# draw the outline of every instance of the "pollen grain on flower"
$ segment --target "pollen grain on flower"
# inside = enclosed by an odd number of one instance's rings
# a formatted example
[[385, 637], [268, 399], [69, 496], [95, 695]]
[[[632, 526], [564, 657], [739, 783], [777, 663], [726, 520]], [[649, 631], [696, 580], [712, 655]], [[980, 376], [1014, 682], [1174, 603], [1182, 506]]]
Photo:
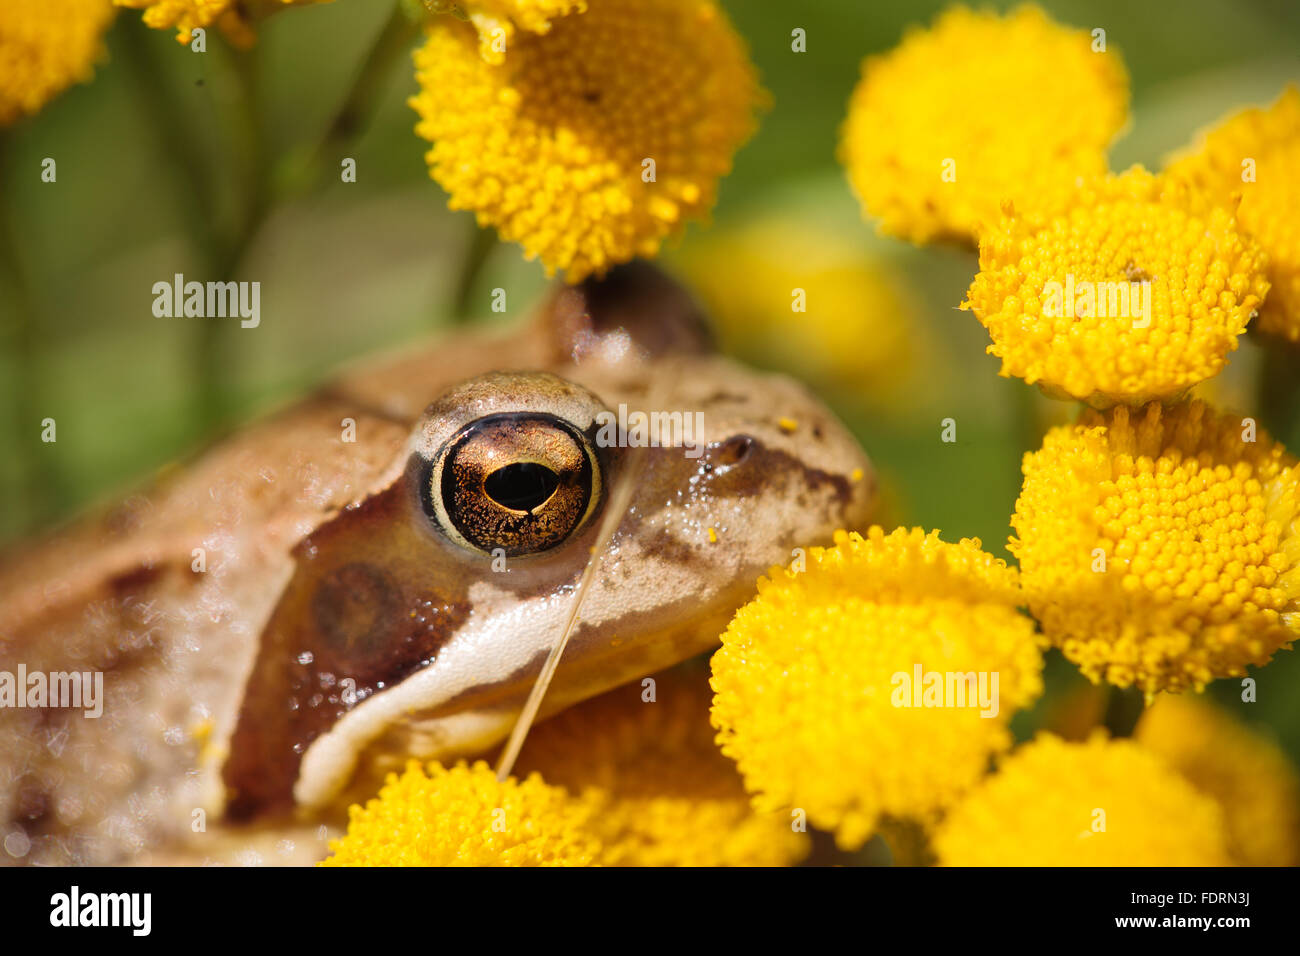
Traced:
[[1106, 413], [1087, 410], [1076, 425], [1052, 428], [1039, 450], [1025, 455], [1023, 486], [1012, 521], [1015, 534], [1008, 546], [1020, 561], [1022, 587], [1045, 635], [1090, 678], [1124, 687], [1135, 685], [1148, 694], [1202, 687], [1216, 677], [1243, 675], [1247, 666], [1261, 666], [1300, 635], [1300, 469], [1282, 447], [1238, 418], [1217, 413], [1199, 401], [1165, 408], [1157, 402], [1137, 411], [1121, 405]]
[[[1010, 747], [1009, 716], [1042, 693], [1042, 656], [1032, 621], [1020, 613], [1016, 570], [983, 551], [976, 539], [950, 544], [920, 529], [885, 531], [875, 526], [864, 536], [839, 531], [833, 547], [809, 549], [806, 570], [776, 568], [759, 581], [759, 595], [736, 613], [713, 660], [714, 721], [723, 753], [734, 759], [759, 809], [804, 808], [811, 823], [834, 832], [841, 847], [858, 847], [886, 817], [929, 823], [985, 772], [989, 756]], [[917, 669], [948, 674], [998, 673], [997, 716], [982, 716], [979, 708], [914, 706], [899, 697], [899, 673], [911, 677]]]
[[1159, 696], [1153, 706], [1147, 709], [1136, 728], [1135, 740], [1161, 757], [1203, 793], [1215, 799], [1224, 810], [1229, 838], [1228, 850], [1237, 864], [1248, 866], [1300, 866], [1300, 774], [1278, 745], [1266, 735], [1235, 718], [1231, 713], [1201, 697], [1181, 694]]
[[1245, 109], [1231, 116], [1212, 129], [1201, 133], [1195, 144], [1172, 158], [1167, 170], [1168, 176], [1186, 181], [1205, 192], [1224, 208], [1234, 211], [1240, 227], [1257, 241], [1269, 258], [1267, 274], [1272, 287], [1255, 323], [1258, 329], [1300, 344], [1300, 231], [1297, 226], [1300, 215], [1300, 87], [1290, 83], [1271, 107]]
[[1202, 198], [1182, 185], [1137, 168], [1101, 179], [1081, 189], [1065, 211], [1043, 222], [1009, 208], [998, 225], [980, 236], [980, 268], [961, 307], [972, 310], [991, 334], [990, 353], [1002, 359], [1001, 374], [1041, 385], [1049, 395], [1086, 401], [1098, 407], [1180, 397], [1196, 384], [1220, 372], [1268, 290], [1265, 255], [1223, 208], [1208, 208]]
[[488, 64], [479, 54], [472, 26], [440, 17], [415, 55], [420, 92], [409, 101], [420, 117], [416, 132], [433, 144], [426, 155], [431, 175], [448, 193], [450, 208], [473, 210], [481, 227], [495, 227], [503, 239], [522, 243], [527, 259], [539, 258], [550, 274], [561, 269], [572, 283], [637, 256], [650, 257], [689, 220], [704, 218], [714, 203], [719, 179], [730, 170], [733, 154], [755, 129], [755, 113], [765, 100], [745, 47], [720, 8], [710, 0], [603, 0], [584, 13], [557, 18], [546, 35], [518, 34], [502, 65]]
[[96, 61], [104, 57], [103, 35], [113, 19], [114, 9], [109, 0], [9, 0], [0, 7], [0, 127], [12, 124], [23, 116], [35, 114], [54, 97], [73, 84], [91, 79]]
[[941, 14], [929, 29], [910, 31], [895, 50], [866, 59], [841, 133], [840, 158], [866, 214], [878, 220], [882, 232], [922, 244], [937, 238], [976, 239], [982, 225], [996, 220], [1001, 202], [1029, 200], [1045, 213], [1065, 206], [1080, 180], [1105, 173], [1107, 147], [1128, 121], [1128, 74], [1116, 50], [1094, 51], [1089, 33], [1055, 24], [1038, 6], [1025, 5], [1005, 16], [958, 6]]
[[1214, 800], [1202, 794], [1155, 755], [1129, 740], [1109, 740], [1100, 732], [1083, 743], [1069, 743], [1045, 733], [1001, 760], [998, 769], [950, 811], [932, 839], [941, 866], [1220, 866], [1229, 864], [1223, 813]]

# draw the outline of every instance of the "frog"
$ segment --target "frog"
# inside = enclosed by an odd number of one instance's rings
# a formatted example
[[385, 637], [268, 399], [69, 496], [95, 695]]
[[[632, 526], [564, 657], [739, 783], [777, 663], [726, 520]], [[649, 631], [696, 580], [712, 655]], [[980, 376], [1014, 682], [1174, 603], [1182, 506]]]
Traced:
[[[874, 467], [854, 436], [808, 387], [781, 374], [749, 368], [714, 349], [706, 318], [688, 291], [658, 267], [634, 262], [576, 284], [554, 286], [521, 325], [466, 330], [350, 365], [313, 393], [260, 418], [121, 498], [0, 557], [0, 672], [103, 674], [101, 715], [58, 706], [0, 709], [0, 859], [11, 864], [312, 864], [346, 826], [346, 811], [409, 760], [444, 761], [490, 752], [508, 736], [561, 633], [567, 641], [536, 719], [710, 651], [762, 574], [843, 529], [868, 524], [877, 498]], [[680, 412], [648, 441], [629, 441], [630, 427], [608, 427], [616, 408], [623, 424], [642, 412]], [[700, 426], [695, 435], [666, 427], [678, 420]]]

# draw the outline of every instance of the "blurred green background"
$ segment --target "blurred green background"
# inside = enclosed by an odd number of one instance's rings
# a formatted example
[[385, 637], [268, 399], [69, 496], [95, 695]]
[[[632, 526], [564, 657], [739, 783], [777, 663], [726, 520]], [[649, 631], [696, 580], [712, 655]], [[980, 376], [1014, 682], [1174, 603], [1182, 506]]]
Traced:
[[[202, 446], [226, 429], [306, 391], [343, 363], [467, 321], [489, 321], [489, 289], [505, 287], [511, 311], [493, 321], [519, 319], [546, 284], [541, 266], [523, 261], [516, 247], [476, 245], [472, 216], [447, 212], [445, 194], [429, 178], [406, 98], [416, 89], [409, 56], [414, 34], [393, 18], [393, 2], [338, 0], [283, 12], [266, 22], [251, 53], [235, 53], [213, 32], [205, 54], [192, 53], [167, 31], [146, 30], [135, 11], [122, 11], [108, 37], [109, 56], [91, 83], [66, 92], [34, 118], [0, 133], [0, 394], [6, 410], [0, 421], [0, 544], [48, 526]], [[908, 24], [926, 24], [945, 4], [938, 2], [732, 0], [724, 3], [751, 49], [773, 103], [753, 141], [740, 151], [709, 228], [694, 226], [664, 258], [687, 275], [698, 253], [757, 220], [785, 220], [841, 240], [903, 290], [908, 314], [895, 316], [920, 344], [912, 375], [884, 397], [800, 370], [853, 427], [886, 478], [895, 521], [941, 529], [946, 537], [976, 536], [1004, 557], [1022, 452], [1037, 444], [1039, 429], [1074, 413], [1016, 381], [1000, 379], [980, 323], [956, 309], [977, 266], [974, 252], [953, 247], [918, 248], [878, 237], [862, 219], [835, 157], [836, 135], [863, 56], [894, 47]], [[1043, 6], [1062, 23], [1104, 30], [1132, 73], [1133, 125], [1112, 151], [1112, 166], [1151, 165], [1232, 108], [1273, 101], [1286, 81], [1300, 78], [1300, 5], [1290, 0], [1046, 1]], [[262, 283], [261, 327], [242, 331], [235, 320], [155, 319], [151, 286], [179, 272], [195, 278], [257, 279]], [[1270, 723], [1300, 755], [1300, 661], [1285, 651], [1260, 679], [1260, 704], [1235, 711]], [[1258, 347], [1248, 340], [1214, 388], [1214, 399], [1250, 412]], [[1056, 656], [1048, 674], [1057, 691], [1079, 678]], [[488, 259], [461, 289], [462, 264], [484, 250]], [[957, 418], [958, 442], [940, 442], [940, 420]], [[340, 182], [339, 161], [356, 158], [358, 182]], [[41, 444], [39, 422], [57, 420], [58, 443]], [[204, 375], [221, 384], [216, 403], [195, 388]], [[39, 181], [44, 157], [57, 160], [57, 184]], [[794, 27], [807, 30], [807, 53], [790, 51]], [[1236, 682], [1220, 682], [1219, 694], [1232, 698]], [[1038, 712], [1020, 719], [1022, 733], [1035, 724]]]

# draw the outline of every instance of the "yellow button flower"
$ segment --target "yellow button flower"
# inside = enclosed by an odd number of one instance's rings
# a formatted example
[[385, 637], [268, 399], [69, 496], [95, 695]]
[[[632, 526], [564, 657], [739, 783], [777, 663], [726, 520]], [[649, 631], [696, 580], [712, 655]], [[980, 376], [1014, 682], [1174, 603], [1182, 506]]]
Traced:
[[476, 35], [470, 25], [439, 17], [415, 58], [421, 92], [409, 101], [420, 116], [417, 133], [434, 144], [427, 155], [431, 176], [450, 194], [450, 208], [475, 210], [480, 226], [494, 226], [503, 239], [521, 242], [528, 258], [540, 258], [549, 274], [560, 268], [573, 283], [636, 256], [655, 256], [663, 240], [680, 232], [687, 220], [703, 217], [714, 203], [718, 180], [730, 170], [733, 152], [752, 134], [761, 91], [743, 44], [720, 9], [709, 0], [603, 0], [586, 12], [553, 20], [548, 34], [518, 34], [501, 66], [489, 64], [479, 55]]
[[447, 768], [431, 763], [427, 774], [417, 761], [412, 761], [402, 775], [391, 774], [378, 796], [363, 807], [352, 806], [346, 836], [330, 843], [332, 854], [321, 866], [591, 866], [600, 852], [600, 843], [585, 827], [591, 808], [559, 788], [546, 785], [538, 775], [498, 782], [492, 769], [484, 762]]
[[878, 219], [883, 232], [920, 243], [944, 236], [973, 241], [984, 223], [995, 221], [1003, 199], [1050, 212], [1066, 203], [1080, 178], [1105, 174], [1107, 147], [1128, 120], [1128, 77], [1118, 52], [1098, 50], [1089, 33], [1054, 24], [1037, 6], [1023, 6], [1007, 16], [957, 6], [941, 14], [930, 29], [910, 32], [893, 52], [867, 58], [852, 98], [841, 138], [840, 156], [865, 213]]
[[192, 29], [207, 28], [215, 24], [236, 43], [246, 46], [254, 40], [252, 24], [266, 15], [288, 6], [324, 2], [330, 0], [112, 0], [118, 6], [144, 10], [143, 19], [147, 26], [157, 29], [177, 28], [177, 42], [190, 43]]
[[1237, 864], [1251, 866], [1300, 866], [1300, 776], [1279, 746], [1205, 700], [1187, 695], [1162, 695], [1140, 720], [1135, 735], [1139, 743], [1160, 756], [1203, 793], [1217, 800], [1225, 813], [1229, 837], [1229, 850]]
[[114, 15], [113, 6], [106, 0], [7, 0], [0, 8], [0, 126], [8, 125], [25, 115], [35, 114], [50, 100], [72, 84], [90, 79], [95, 62], [105, 54], [102, 38]]
[[714, 320], [723, 351], [758, 363], [780, 368], [826, 386], [850, 389], [876, 399], [911, 400], [912, 392], [904, 387], [927, 350], [924, 327], [911, 320], [918, 308], [910, 292], [885, 262], [864, 253], [860, 242], [810, 225], [795, 215], [757, 220], [735, 229], [711, 232], [702, 242], [693, 243], [682, 267]]
[[1100, 407], [1175, 397], [1220, 371], [1268, 289], [1266, 258], [1255, 242], [1240, 232], [1228, 211], [1208, 208], [1182, 184], [1164, 181], [1137, 166], [1123, 174], [1102, 179], [1081, 190], [1067, 212], [1038, 225], [1012, 211], [980, 239], [980, 269], [961, 308], [973, 310], [993, 339], [988, 351], [1002, 359], [1001, 375], [1019, 377], [1056, 397], [1072, 397]]
[[602, 843], [601, 863], [613, 866], [776, 866], [796, 863], [810, 850], [806, 835], [793, 830], [789, 813], [758, 813], [752, 807], [733, 764], [718, 751], [709, 719], [711, 695], [706, 672], [680, 668], [654, 676], [653, 701], [645, 699], [653, 692], [641, 682], [626, 685], [569, 709], [533, 729], [515, 766], [518, 773], [538, 772], [549, 782], [581, 796], [594, 808], [589, 826]]
[[1262, 666], [1300, 633], [1300, 469], [1284, 449], [1247, 421], [1217, 413], [1198, 401], [1165, 409], [1156, 403], [1137, 411], [1120, 406], [1105, 414], [1088, 410], [1077, 425], [1051, 429], [1039, 451], [1025, 455], [1023, 488], [1012, 521], [1016, 534], [1008, 547], [1020, 560], [1022, 586], [1046, 636], [1090, 678], [1122, 686], [1136, 685], [1148, 694], [1202, 687], [1216, 677], [1242, 675], [1247, 666]]
[[952, 810], [934, 835], [934, 847], [942, 866], [1218, 866], [1228, 865], [1225, 828], [1220, 808], [1156, 757], [1129, 740], [1109, 741], [1100, 733], [1084, 743], [1068, 743], [1045, 733], [1005, 758], [998, 770]]
[[760, 810], [805, 811], [810, 822], [835, 833], [840, 846], [853, 849], [871, 835], [884, 815], [927, 822], [984, 774], [989, 756], [1010, 746], [1009, 717], [1041, 693], [1041, 656], [1032, 621], [1020, 614], [1016, 572], [968, 538], [954, 545], [917, 529], [899, 529], [887, 535], [877, 526], [865, 536], [838, 532], [834, 548], [816, 548], [759, 581], [759, 596], [738, 611], [713, 658], [714, 722], [722, 752], [734, 759]]
[[480, 54], [485, 61], [495, 64], [502, 63], [518, 28], [536, 34], [544, 34], [550, 30], [553, 19], [573, 13], [586, 12], [587, 0], [424, 0], [426, 6], [435, 13], [454, 13], [467, 17], [478, 31]]
[[1196, 144], [1172, 159], [1168, 175], [1183, 179], [1206, 191], [1224, 208], [1235, 211], [1242, 228], [1256, 239], [1269, 257], [1268, 278], [1273, 286], [1257, 320], [1259, 330], [1300, 342], [1300, 190], [1300, 87], [1289, 85], [1270, 109], [1248, 108], [1228, 118], [1216, 128], [1200, 135]]

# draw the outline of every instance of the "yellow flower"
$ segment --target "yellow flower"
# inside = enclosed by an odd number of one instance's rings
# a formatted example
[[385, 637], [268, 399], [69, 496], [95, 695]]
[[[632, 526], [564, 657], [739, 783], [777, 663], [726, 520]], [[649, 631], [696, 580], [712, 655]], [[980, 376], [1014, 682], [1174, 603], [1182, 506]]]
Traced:
[[546, 34], [550, 29], [554, 18], [587, 11], [587, 0], [425, 0], [426, 6], [438, 13], [452, 12], [465, 16], [478, 30], [480, 54], [485, 61], [495, 64], [502, 63], [518, 28], [536, 34]]
[[516, 764], [518, 773], [538, 772], [551, 784], [563, 786], [595, 808], [589, 826], [604, 846], [599, 860], [606, 866], [770, 866], [794, 864], [809, 852], [806, 834], [794, 832], [788, 813], [762, 814], [752, 809], [735, 767], [717, 750], [709, 720], [710, 692], [705, 672], [687, 674], [680, 668], [654, 676], [653, 702], [644, 699], [652, 690], [636, 681], [569, 709], [533, 729]]
[[711, 234], [684, 256], [684, 269], [714, 319], [723, 351], [794, 372], [806, 380], [859, 391], [879, 399], [900, 397], [920, 354], [928, 353], [917, 323], [909, 320], [918, 311], [910, 292], [884, 263], [863, 252], [860, 243], [809, 225], [794, 216], [753, 221], [741, 228]]
[[1241, 228], [1257, 240], [1269, 257], [1268, 276], [1272, 288], [1256, 322], [1260, 330], [1300, 343], [1300, 231], [1295, 226], [1300, 217], [1300, 182], [1295, 171], [1300, 170], [1300, 88], [1292, 83], [1269, 109], [1248, 108], [1223, 121], [1217, 128], [1201, 134], [1196, 144], [1171, 159], [1168, 175], [1188, 181], [1209, 194], [1218, 204], [1235, 213]]
[[1217, 415], [1201, 401], [1164, 409], [1157, 402], [1139, 411], [1120, 406], [1105, 414], [1088, 409], [1077, 425], [1051, 429], [1039, 451], [1025, 455], [1023, 488], [1012, 521], [1016, 534], [1008, 547], [1020, 560], [1022, 586], [1046, 636], [1091, 679], [1124, 686], [1135, 684], [1148, 694], [1201, 687], [1215, 677], [1242, 675], [1248, 666], [1261, 666], [1300, 633], [1300, 472], [1293, 458], [1248, 420]]
[[552, 865], [580, 866], [593, 864], [600, 851], [600, 843], [586, 828], [591, 808], [533, 774], [522, 782], [512, 777], [500, 783], [487, 763], [459, 764], [448, 769], [432, 763], [426, 773], [417, 761], [412, 761], [402, 775], [390, 774], [378, 796], [363, 807], [351, 806], [347, 835], [331, 843], [332, 856], [323, 861], [323, 866], [529, 866]]
[[730, 170], [733, 152], [751, 135], [762, 94], [743, 45], [722, 11], [711, 0], [602, 0], [585, 13], [555, 19], [548, 34], [517, 36], [502, 65], [490, 65], [479, 56], [474, 30], [446, 17], [431, 26], [425, 45], [414, 55], [421, 92], [409, 101], [420, 116], [417, 133], [434, 144], [427, 156], [431, 175], [450, 195], [450, 208], [475, 210], [480, 226], [494, 226], [504, 239], [521, 243], [529, 259], [540, 257], [549, 274], [562, 268], [571, 283], [637, 256], [655, 256], [663, 240], [680, 232], [687, 220], [704, 216], [714, 203], [718, 180]]
[[1269, 287], [1264, 273], [1266, 258], [1255, 243], [1239, 232], [1228, 211], [1202, 208], [1189, 190], [1137, 168], [1100, 180], [1081, 190], [1067, 212], [1037, 226], [1011, 212], [980, 240], [980, 269], [961, 308], [973, 309], [993, 339], [988, 351], [1002, 359], [1001, 375], [1020, 377], [1056, 397], [1072, 397], [1100, 407], [1175, 397], [1220, 371]]
[[941, 15], [930, 29], [909, 31], [899, 46], [887, 54], [866, 59], [841, 136], [840, 157], [866, 213], [879, 219], [882, 232], [921, 243], [938, 237], [977, 238], [982, 224], [995, 220], [1002, 200], [1035, 206], [1047, 214], [1065, 205], [1080, 178], [1104, 174], [1108, 146], [1128, 119], [1128, 77], [1117, 51], [1095, 52], [1090, 34], [1054, 24], [1037, 6], [1023, 6], [1007, 16], [955, 6]]
[[102, 38], [114, 15], [113, 6], [106, 0], [7, 0], [0, 8], [0, 126], [8, 125], [25, 115], [34, 114], [56, 95], [74, 83], [90, 79], [95, 62], [105, 54]]
[[934, 835], [934, 846], [942, 866], [1217, 866], [1229, 864], [1221, 809], [1156, 757], [1129, 740], [1110, 741], [1100, 732], [1084, 743], [1067, 743], [1047, 733], [1013, 752], [985, 782], [952, 810]]
[[196, 28], [207, 28], [215, 24], [233, 41], [241, 45], [249, 45], [254, 39], [252, 23], [286, 6], [325, 2], [330, 0], [112, 0], [118, 6], [144, 10], [143, 21], [151, 28], [160, 29], [177, 28], [177, 42], [190, 43], [191, 31]]
[[[1016, 611], [1019, 595], [1015, 570], [984, 552], [973, 538], [952, 545], [918, 529], [899, 529], [887, 535], [876, 526], [866, 536], [838, 532], [834, 548], [812, 548], [789, 569], [775, 568], [759, 582], [759, 596], [738, 611], [713, 658], [714, 721], [723, 752], [734, 759], [759, 809], [805, 810], [809, 821], [834, 832], [841, 847], [854, 848], [870, 836], [884, 815], [927, 822], [983, 775], [990, 754], [1010, 747], [1009, 715], [1041, 694], [1041, 654], [1031, 621]], [[980, 678], [989, 708], [977, 703]], [[968, 692], [962, 674], [975, 681]]]
[[1274, 742], [1252, 730], [1225, 711], [1201, 699], [1182, 695], [1164, 695], [1145, 713], [1137, 727], [1136, 739], [1145, 747], [1159, 755], [1203, 793], [1217, 800], [1225, 813], [1229, 837], [1228, 849], [1238, 864], [1252, 866], [1300, 866], [1300, 777], [1282, 750]]

